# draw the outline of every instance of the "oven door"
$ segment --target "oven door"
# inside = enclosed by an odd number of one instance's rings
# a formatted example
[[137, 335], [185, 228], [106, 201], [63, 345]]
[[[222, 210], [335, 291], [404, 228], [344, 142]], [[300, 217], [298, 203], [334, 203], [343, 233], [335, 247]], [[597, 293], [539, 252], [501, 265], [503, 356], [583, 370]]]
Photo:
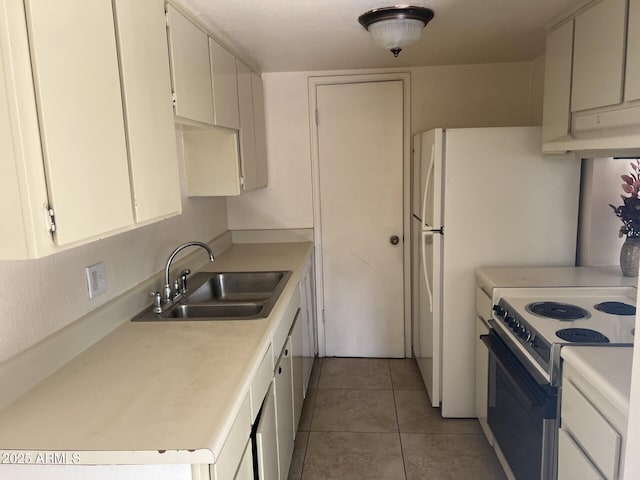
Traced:
[[518, 480], [550, 480], [554, 478], [555, 464], [556, 415], [557, 407], [557, 388], [546, 384], [539, 384], [493, 329], [489, 334], [481, 337], [489, 350], [488, 423], [502, 452], [513, 472]]

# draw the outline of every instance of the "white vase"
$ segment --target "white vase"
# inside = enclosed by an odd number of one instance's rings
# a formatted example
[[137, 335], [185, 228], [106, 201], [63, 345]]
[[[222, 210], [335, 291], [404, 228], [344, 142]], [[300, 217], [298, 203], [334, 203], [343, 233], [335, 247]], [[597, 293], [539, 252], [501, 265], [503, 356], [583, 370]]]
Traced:
[[624, 276], [633, 277], [637, 277], [640, 259], [640, 238], [636, 237], [627, 237], [622, 245], [620, 253], [620, 266]]

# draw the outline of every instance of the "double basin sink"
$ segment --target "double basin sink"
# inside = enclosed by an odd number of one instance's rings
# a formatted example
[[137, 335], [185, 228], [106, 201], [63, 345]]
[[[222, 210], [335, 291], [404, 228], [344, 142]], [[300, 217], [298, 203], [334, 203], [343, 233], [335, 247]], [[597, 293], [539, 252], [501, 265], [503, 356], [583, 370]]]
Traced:
[[269, 315], [292, 273], [291, 271], [267, 271], [263, 272], [200, 272], [189, 277], [189, 291], [176, 303], [161, 313], [154, 313], [153, 309], [146, 310], [133, 319], [133, 321], [163, 321], [186, 320], [247, 320], [265, 318]]

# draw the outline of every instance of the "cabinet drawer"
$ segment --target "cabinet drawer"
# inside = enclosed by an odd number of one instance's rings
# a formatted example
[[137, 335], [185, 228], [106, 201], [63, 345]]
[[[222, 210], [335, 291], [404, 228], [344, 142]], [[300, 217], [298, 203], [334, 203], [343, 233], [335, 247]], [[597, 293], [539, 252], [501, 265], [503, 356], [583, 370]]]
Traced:
[[252, 382], [250, 389], [251, 419], [251, 423], [253, 424], [262, 404], [264, 398], [267, 393], [273, 374], [274, 365], [273, 364], [273, 355], [272, 346], [270, 345], [260, 365]]
[[575, 386], [565, 378], [562, 387], [562, 404], [561, 408], [562, 428], [570, 432], [577, 442], [605, 475], [608, 479], [616, 479], [618, 474], [621, 442], [621, 436]]
[[250, 437], [251, 429], [249, 398], [248, 394], [244, 400], [228, 435], [226, 439], [220, 455], [215, 464], [211, 466], [211, 477], [216, 480], [233, 479], [236, 472], [241, 461], [247, 441]]
[[600, 480], [604, 480], [603, 478], [585, 455], [578, 445], [577, 446], [570, 436], [564, 429], [560, 429], [558, 435], [559, 439], [558, 478], [563, 479]]
[[486, 321], [492, 317], [492, 298], [483, 291], [480, 287], [476, 287], [476, 311], [479, 317]]

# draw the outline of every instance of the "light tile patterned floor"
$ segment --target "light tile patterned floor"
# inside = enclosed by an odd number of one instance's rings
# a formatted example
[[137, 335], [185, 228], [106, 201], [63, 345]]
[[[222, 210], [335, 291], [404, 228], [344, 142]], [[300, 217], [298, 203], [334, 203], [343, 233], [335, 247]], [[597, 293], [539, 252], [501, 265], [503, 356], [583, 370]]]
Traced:
[[427, 479], [432, 480], [467, 479], [482, 480], [505, 480], [504, 475], [492, 449], [488, 444], [476, 419], [443, 419], [438, 410], [429, 406], [427, 394], [414, 359], [325, 358], [316, 360], [296, 437], [294, 455], [289, 474], [289, 480], [313, 480], [317, 479], [348, 480], [370, 479], [409, 480]]

